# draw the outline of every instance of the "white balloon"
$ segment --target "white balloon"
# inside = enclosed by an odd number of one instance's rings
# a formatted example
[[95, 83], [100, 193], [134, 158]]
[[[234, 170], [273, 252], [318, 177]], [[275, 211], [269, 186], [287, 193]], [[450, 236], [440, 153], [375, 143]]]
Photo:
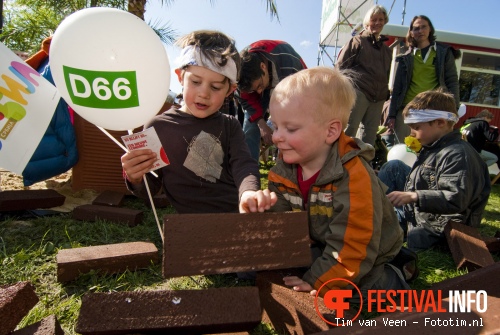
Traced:
[[460, 118], [466, 114], [466, 105], [462, 103], [461, 105], [460, 103], [460, 106], [458, 110], [458, 114], [459, 118]]
[[406, 144], [396, 144], [390, 149], [388, 153], [387, 158], [388, 161], [393, 160], [400, 160], [404, 162], [408, 166], [412, 167], [415, 162], [417, 158], [417, 157], [416, 153], [407, 147]]
[[57, 28], [52, 39], [50, 51], [50, 64], [54, 81], [63, 98], [78, 114], [91, 123], [109, 130], [129, 130], [142, 126], [159, 112], [168, 95], [170, 82], [170, 66], [166, 51], [159, 37], [143, 20], [128, 12], [112, 8], [94, 7], [78, 11], [66, 18]]

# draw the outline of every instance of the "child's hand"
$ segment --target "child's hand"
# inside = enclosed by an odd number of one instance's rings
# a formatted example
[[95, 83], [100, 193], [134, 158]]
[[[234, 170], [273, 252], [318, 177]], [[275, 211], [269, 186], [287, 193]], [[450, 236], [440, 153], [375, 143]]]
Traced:
[[316, 292], [310, 284], [304, 281], [300, 278], [296, 276], [287, 276], [283, 278], [285, 286], [292, 286], [294, 291], [305, 291], [310, 292], [311, 296], [316, 294]]
[[141, 183], [144, 174], [148, 172], [152, 168], [155, 161], [157, 160], [156, 153], [149, 149], [140, 149], [132, 151], [126, 153], [121, 157], [122, 167], [126, 174], [128, 179], [132, 184], [136, 184]]
[[410, 203], [419, 201], [418, 200], [418, 196], [416, 192], [407, 192], [393, 191], [387, 195], [388, 198], [392, 204], [392, 205], [397, 207]]
[[239, 205], [239, 209], [240, 213], [263, 212], [268, 209], [276, 203], [277, 197], [275, 193], [269, 191], [267, 188], [266, 190], [252, 191], [244, 191], [242, 194]]

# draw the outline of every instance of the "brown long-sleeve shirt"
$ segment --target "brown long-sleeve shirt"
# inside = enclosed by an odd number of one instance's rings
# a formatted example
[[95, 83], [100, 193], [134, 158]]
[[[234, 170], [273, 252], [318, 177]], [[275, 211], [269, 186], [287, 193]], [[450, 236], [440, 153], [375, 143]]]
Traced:
[[[179, 213], [197, 213], [238, 212], [239, 199], [244, 190], [260, 190], [260, 177], [257, 163], [251, 158], [240, 123], [234, 117], [218, 112], [209, 117], [201, 119], [175, 109], [171, 109], [154, 118], [144, 128], [154, 127], [157, 132], [170, 164], [156, 171], [159, 179], [148, 174], [149, 186], [152, 194], [157, 194], [163, 184], [167, 198]], [[137, 196], [147, 198], [147, 192], [144, 183], [137, 185], [132, 185], [127, 182], [128, 188]]]

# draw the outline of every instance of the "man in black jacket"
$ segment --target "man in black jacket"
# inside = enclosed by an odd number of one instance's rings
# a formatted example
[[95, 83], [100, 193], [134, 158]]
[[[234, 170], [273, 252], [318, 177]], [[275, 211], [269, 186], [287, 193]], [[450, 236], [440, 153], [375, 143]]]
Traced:
[[499, 134], [498, 132], [498, 128], [494, 127], [489, 124], [493, 119], [494, 115], [485, 108], [474, 117], [467, 119], [461, 129], [462, 136], [472, 145], [486, 163], [489, 166], [497, 162], [498, 165], [498, 151], [494, 153], [485, 150], [485, 144], [488, 142], [493, 142], [497, 140]]

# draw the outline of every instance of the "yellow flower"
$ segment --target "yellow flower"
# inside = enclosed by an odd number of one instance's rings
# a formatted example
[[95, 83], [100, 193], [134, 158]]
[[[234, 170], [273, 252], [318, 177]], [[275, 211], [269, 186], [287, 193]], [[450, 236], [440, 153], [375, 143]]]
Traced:
[[422, 146], [418, 139], [415, 139], [417, 138], [411, 136], [407, 136], [405, 139], [405, 142], [406, 146], [412, 150], [417, 153], [421, 150]]

